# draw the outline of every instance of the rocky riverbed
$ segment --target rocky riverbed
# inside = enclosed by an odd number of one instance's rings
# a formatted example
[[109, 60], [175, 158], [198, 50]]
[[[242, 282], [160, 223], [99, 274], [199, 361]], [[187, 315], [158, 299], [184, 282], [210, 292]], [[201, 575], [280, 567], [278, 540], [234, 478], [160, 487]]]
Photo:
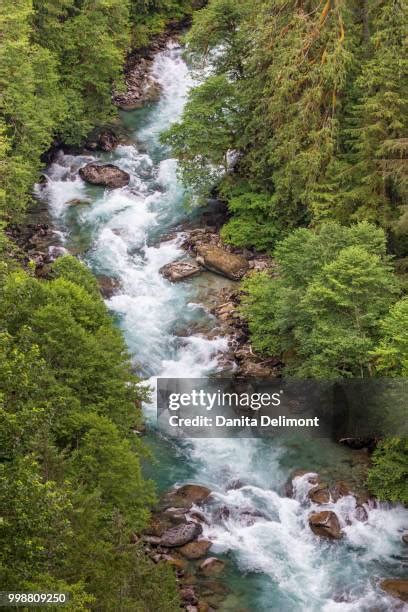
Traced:
[[[188, 484], [171, 489], [163, 495], [148, 527], [143, 534], [135, 535], [135, 542], [142, 541], [146, 552], [155, 563], [164, 562], [174, 566], [184, 607], [191, 612], [215, 612], [228, 595], [227, 587], [220, 581], [227, 568], [228, 560], [214, 556], [211, 552], [211, 532], [219, 524], [233, 520], [246, 527], [267, 522], [270, 518], [267, 513], [249, 507], [227, 503], [220, 504], [216, 494], [207, 487], [199, 484]], [[333, 546], [344, 537], [346, 528], [358, 522], [367, 523], [370, 511], [378, 507], [378, 503], [364, 488], [361, 482], [349, 482], [332, 478], [326, 479], [316, 473], [298, 470], [290, 476], [285, 486], [285, 491], [288, 498], [296, 500], [304, 507], [310, 532], [323, 541], [333, 542]], [[406, 602], [408, 581], [400, 579], [383, 579], [380, 584], [381, 589], [393, 597]], [[236, 491], [244, 488], [246, 483], [237, 481], [230, 486]], [[401, 533], [401, 541], [408, 544], [408, 533]]]

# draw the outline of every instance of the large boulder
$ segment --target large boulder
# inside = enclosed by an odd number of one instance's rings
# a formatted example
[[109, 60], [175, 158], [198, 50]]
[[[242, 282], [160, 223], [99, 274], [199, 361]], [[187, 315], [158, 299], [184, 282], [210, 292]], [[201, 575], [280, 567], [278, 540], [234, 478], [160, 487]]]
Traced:
[[342, 536], [339, 520], [336, 514], [331, 511], [322, 511], [313, 513], [309, 517], [309, 524], [312, 531], [318, 536], [333, 539], [340, 539]]
[[335, 502], [342, 497], [348, 496], [353, 494], [349, 485], [344, 481], [337, 481], [334, 486], [331, 490], [331, 494], [332, 498]]
[[122, 187], [128, 184], [130, 179], [130, 175], [113, 164], [100, 164], [92, 162], [79, 169], [79, 174], [82, 179], [90, 184], [104, 186], [112, 188], [117, 188]]
[[198, 274], [202, 271], [202, 267], [195, 262], [185, 261], [181, 261], [177, 262], [174, 262], [167, 264], [160, 268], [159, 272], [167, 279], [173, 282], [175, 282], [194, 276]]
[[206, 555], [211, 546], [211, 542], [203, 539], [204, 540], [199, 540], [187, 543], [179, 549], [179, 552], [185, 557], [190, 560], [198, 559]]
[[403, 601], [408, 603], [408, 579], [384, 579], [380, 584], [381, 588], [389, 594]]
[[247, 261], [243, 256], [231, 253], [223, 248], [213, 245], [204, 245], [206, 244], [198, 246], [196, 259], [198, 263], [202, 265], [211, 271], [226, 277], [232, 280], [240, 280], [248, 270], [249, 266]]
[[206, 500], [211, 493], [210, 489], [204, 486], [196, 484], [187, 484], [169, 492], [165, 497], [165, 502], [170, 504], [175, 508], [189, 508], [194, 504], [200, 504]]
[[330, 502], [330, 493], [328, 488], [324, 486], [318, 485], [310, 490], [308, 494], [309, 499], [314, 503], [319, 504], [326, 504]]
[[185, 508], [181, 507], [181, 508], [170, 507], [163, 511], [163, 516], [171, 522], [171, 523], [176, 524], [186, 523], [187, 519], [186, 515], [189, 509], [190, 508]]
[[202, 527], [197, 523], [189, 523], [176, 526], [164, 532], [160, 539], [160, 545], [167, 547], [180, 547], [197, 538], [202, 532]]

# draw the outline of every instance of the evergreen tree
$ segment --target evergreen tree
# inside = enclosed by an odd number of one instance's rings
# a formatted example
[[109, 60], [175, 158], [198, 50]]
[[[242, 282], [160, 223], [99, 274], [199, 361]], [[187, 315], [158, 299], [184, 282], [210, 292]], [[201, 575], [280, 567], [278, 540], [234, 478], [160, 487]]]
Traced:
[[382, 337], [380, 342], [374, 352], [376, 370], [380, 375], [387, 376], [408, 377], [408, 298], [403, 298], [394, 305], [382, 322]]
[[[388, 229], [398, 226], [398, 221], [407, 206], [408, 185], [407, 178], [407, 143], [408, 88], [407, 31], [408, 12], [405, 1], [395, 0], [390, 2], [378, 1], [371, 3], [369, 15], [371, 38], [368, 43], [368, 57], [362, 59], [362, 68], [354, 83], [356, 101], [348, 110], [350, 115], [345, 136], [344, 154], [340, 156], [335, 172], [337, 176], [336, 195], [334, 199], [334, 215], [342, 221], [350, 219], [365, 219], [377, 223]], [[321, 213], [316, 206], [316, 216]]]
[[40, 165], [40, 156], [51, 144], [53, 132], [64, 115], [66, 107], [59, 86], [59, 81], [55, 57], [46, 49], [30, 41], [30, 22], [32, 15], [31, 0], [5, 0], [0, 7], [0, 30], [2, 34], [0, 41], [0, 89], [2, 93], [0, 100], [0, 113], [3, 156], [2, 161], [3, 169], [0, 179], [0, 189], [3, 193], [2, 216], [9, 220], [12, 214], [22, 210], [26, 203], [33, 184], [37, 178]]
[[140, 612], [147, 610], [177, 611], [180, 603], [171, 567], [155, 566], [140, 547], [131, 543], [131, 534], [144, 528], [149, 518], [149, 510], [155, 500], [152, 484], [143, 479], [139, 458], [147, 453], [130, 429], [140, 421], [140, 402], [145, 396], [132, 372], [122, 337], [111, 321], [90, 272], [73, 257], [64, 257], [55, 262], [54, 281], [40, 281], [21, 271], [8, 273], [3, 280], [0, 301], [0, 414], [3, 425], [0, 438], [0, 492], [2, 549], [0, 553], [0, 580], [10, 588], [65, 591], [71, 594], [70, 610], [80, 610], [92, 607], [108, 609], [120, 608]]

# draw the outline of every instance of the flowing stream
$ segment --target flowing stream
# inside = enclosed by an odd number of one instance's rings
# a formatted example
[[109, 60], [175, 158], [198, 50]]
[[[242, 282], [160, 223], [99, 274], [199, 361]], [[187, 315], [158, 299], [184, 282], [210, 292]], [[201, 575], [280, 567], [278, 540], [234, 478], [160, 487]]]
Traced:
[[[214, 501], [205, 511], [209, 520], [204, 532], [213, 542], [212, 552], [228, 561], [224, 581], [228, 590], [220, 609], [235, 611], [308, 611], [403, 610], [405, 605], [385, 596], [377, 584], [381, 578], [405, 575], [408, 563], [408, 547], [401, 542], [401, 535], [408, 527], [408, 512], [399, 506], [366, 507], [369, 519], [362, 523], [355, 515], [355, 499], [349, 495], [328, 506], [338, 513], [345, 534], [342, 540], [334, 542], [324, 541], [311, 533], [306, 518], [314, 506], [307, 499], [308, 477], [296, 478], [293, 499], [284, 496], [283, 485], [293, 469], [303, 469], [348, 479], [358, 477], [362, 458], [327, 441], [289, 441], [280, 444], [252, 439], [192, 440], [181, 444], [165, 439], [152, 430], [146, 437], [158, 460], [148, 471], [162, 490], [174, 484], [191, 481], [205, 484], [214, 490]], [[123, 331], [138, 372], [153, 383], [155, 377], [202, 377], [218, 370], [217, 355], [227, 348], [224, 338], [209, 339], [200, 334], [188, 335], [185, 330], [197, 323], [210, 329], [214, 322], [205, 306], [209, 293], [224, 283], [209, 273], [187, 282], [172, 284], [159, 275], [159, 267], [184, 255], [181, 249], [182, 231], [176, 228], [190, 216], [183, 205], [183, 190], [176, 176], [176, 163], [159, 142], [159, 133], [179, 117], [193, 79], [182, 49], [170, 42], [168, 48], [156, 56], [154, 71], [163, 88], [160, 101], [143, 109], [122, 114], [122, 120], [129, 136], [128, 144], [118, 146], [114, 152], [75, 156], [62, 154], [46, 171], [50, 181], [38, 193], [46, 201], [67, 248], [86, 262], [96, 274], [118, 279], [120, 289], [107, 303]], [[81, 166], [95, 159], [113, 162], [131, 174], [129, 187], [111, 190], [86, 185], [77, 174]], [[83, 204], [68, 204], [72, 199], [83, 200]], [[152, 419], [153, 410], [148, 406], [145, 413]]]

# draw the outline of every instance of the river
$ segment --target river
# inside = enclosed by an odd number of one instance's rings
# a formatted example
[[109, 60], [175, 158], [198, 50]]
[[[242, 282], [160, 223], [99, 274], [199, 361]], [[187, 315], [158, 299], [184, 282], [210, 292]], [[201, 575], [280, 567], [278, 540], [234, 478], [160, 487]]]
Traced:
[[[355, 500], [350, 495], [329, 506], [338, 513], [344, 532], [343, 540], [334, 542], [324, 541], [311, 533], [306, 519], [313, 505], [306, 501], [307, 483], [304, 477], [297, 480], [294, 498], [284, 497], [283, 485], [292, 470], [300, 468], [343, 478], [357, 478], [361, 466], [352, 453], [327, 441], [274, 443], [251, 439], [196, 440], [177, 444], [154, 432], [154, 406], [146, 406], [146, 417], [153, 425], [146, 438], [158, 461], [147, 470], [162, 491], [175, 483], [196, 482], [208, 485], [214, 492], [214, 503], [206, 510], [209, 523], [204, 532], [213, 542], [212, 552], [228, 560], [224, 581], [229, 589], [220, 610], [336, 612], [401, 609], [377, 587], [380, 578], [404, 575], [408, 562], [407, 547], [401, 543], [401, 534], [408, 529], [408, 512], [400, 506], [367, 507], [368, 521], [362, 522], [355, 517]], [[211, 274], [183, 283], [171, 284], [158, 273], [161, 266], [181, 256], [182, 231], [173, 230], [190, 216], [183, 203], [184, 193], [176, 174], [177, 164], [159, 142], [159, 133], [180, 116], [189, 90], [194, 82], [191, 71], [183, 56], [183, 50], [175, 44], [155, 56], [154, 71], [162, 86], [161, 100], [143, 109], [121, 114], [129, 139], [128, 144], [118, 146], [114, 152], [74, 156], [61, 154], [46, 172], [50, 180], [41, 191], [67, 248], [88, 264], [97, 275], [104, 275], [119, 280], [119, 292], [105, 302], [123, 331], [137, 371], [154, 385], [155, 377], [202, 377], [217, 371], [219, 353], [226, 349], [225, 338], [208, 339], [200, 334], [189, 336], [182, 332], [197, 321], [211, 328], [213, 321], [205, 306], [204, 295], [216, 282]], [[95, 159], [114, 163], [131, 174], [129, 187], [110, 191], [87, 185], [78, 176], [79, 167]], [[86, 204], [73, 206], [66, 203], [74, 199], [86, 200]]]

